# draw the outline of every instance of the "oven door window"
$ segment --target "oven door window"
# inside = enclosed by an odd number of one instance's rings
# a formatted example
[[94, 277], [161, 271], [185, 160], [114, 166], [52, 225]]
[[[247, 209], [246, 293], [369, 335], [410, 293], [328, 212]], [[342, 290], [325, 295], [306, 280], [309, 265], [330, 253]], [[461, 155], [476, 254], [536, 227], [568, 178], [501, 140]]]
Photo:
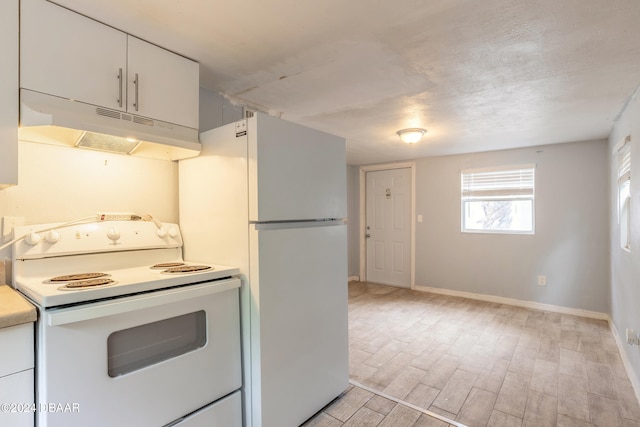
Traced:
[[115, 332], [109, 335], [107, 342], [108, 352], [108, 376], [113, 377], [118, 377], [181, 355], [203, 347], [206, 343], [206, 314], [203, 310]]

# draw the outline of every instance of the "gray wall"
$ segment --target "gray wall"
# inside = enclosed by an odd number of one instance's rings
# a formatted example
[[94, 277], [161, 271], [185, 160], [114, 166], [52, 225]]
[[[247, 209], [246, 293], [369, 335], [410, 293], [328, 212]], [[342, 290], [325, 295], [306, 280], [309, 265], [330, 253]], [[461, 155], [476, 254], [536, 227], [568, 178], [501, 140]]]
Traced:
[[[607, 313], [609, 309], [609, 247], [608, 214], [608, 189], [607, 142], [600, 140], [492, 152], [417, 159], [416, 164], [416, 215], [423, 215], [423, 223], [416, 223], [416, 285], [497, 296]], [[535, 235], [479, 234], [461, 233], [460, 228], [460, 171], [464, 169], [536, 163]], [[350, 260], [358, 260], [357, 244], [350, 242]], [[537, 275], [546, 275], [547, 287], [537, 286]], [[357, 242], [357, 231], [350, 230], [349, 237]], [[350, 263], [350, 275], [359, 270]]]
[[[640, 101], [634, 97], [616, 124], [610, 137], [608, 155], [610, 170], [609, 182], [610, 188], [609, 205], [610, 211], [611, 268], [611, 316], [621, 342], [625, 342], [625, 329], [630, 328], [640, 333], [640, 311], [637, 306], [640, 301], [640, 176], [640, 108]], [[631, 135], [631, 163], [632, 167], [631, 200], [631, 253], [622, 250], [619, 243], [620, 239], [619, 228], [617, 218], [617, 161], [616, 156], [613, 152], [614, 146], [627, 135]], [[635, 374], [634, 383], [640, 386], [640, 347], [625, 344], [624, 348], [626, 355]]]
[[354, 277], [359, 276], [359, 214], [359, 167], [354, 165], [347, 165], [347, 173], [348, 227], [348, 273], [349, 277]]
[[[417, 163], [416, 180], [416, 214], [423, 214], [424, 222], [416, 224], [416, 285], [435, 287], [468, 292], [492, 295], [607, 313], [609, 308], [608, 283], [608, 208], [603, 201], [607, 200], [607, 185], [606, 142], [602, 140], [463, 155], [419, 159]], [[535, 214], [535, 235], [461, 233], [460, 228], [460, 171], [464, 169], [536, 163]], [[537, 275], [546, 275], [547, 287], [537, 286]]]
[[206, 88], [201, 87], [199, 93], [199, 128], [200, 132], [216, 128], [228, 123], [234, 122], [242, 119], [242, 107], [232, 105], [226, 98], [221, 95]]

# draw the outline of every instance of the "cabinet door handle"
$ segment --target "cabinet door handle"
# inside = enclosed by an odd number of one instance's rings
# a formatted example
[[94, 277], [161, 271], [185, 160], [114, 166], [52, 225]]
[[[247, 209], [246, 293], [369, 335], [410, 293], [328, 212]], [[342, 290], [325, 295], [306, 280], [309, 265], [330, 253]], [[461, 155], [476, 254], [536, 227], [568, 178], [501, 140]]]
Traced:
[[119, 97], [117, 101], [120, 108], [123, 106], [123, 78], [122, 80], [123, 74], [123, 69], [119, 68], [118, 78], [119, 82]]
[[134, 82], [135, 90], [135, 100], [133, 104], [135, 111], [138, 111], [139, 105], [138, 99], [139, 87], [139, 77], [138, 73], [135, 73], [135, 78], [133, 84]]

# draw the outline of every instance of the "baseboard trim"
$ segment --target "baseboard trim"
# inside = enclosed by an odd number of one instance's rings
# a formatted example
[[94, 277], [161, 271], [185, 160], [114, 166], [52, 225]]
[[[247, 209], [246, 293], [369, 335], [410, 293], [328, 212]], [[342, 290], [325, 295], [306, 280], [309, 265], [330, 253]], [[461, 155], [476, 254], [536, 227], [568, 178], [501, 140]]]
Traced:
[[415, 290], [453, 296], [461, 297], [478, 300], [528, 308], [573, 315], [607, 321], [611, 324], [609, 315], [605, 313], [546, 304], [532, 301], [522, 300], [490, 295], [473, 293], [446, 289], [421, 286], [415, 286]]
[[621, 357], [624, 366], [635, 393], [637, 399], [640, 404], [640, 382], [634, 371], [625, 351], [625, 343], [621, 340], [616, 327], [613, 321], [610, 318], [609, 321], [610, 329], [613, 335]]
[[348, 279], [349, 282], [354, 281], [359, 281], [359, 276], [349, 276]]

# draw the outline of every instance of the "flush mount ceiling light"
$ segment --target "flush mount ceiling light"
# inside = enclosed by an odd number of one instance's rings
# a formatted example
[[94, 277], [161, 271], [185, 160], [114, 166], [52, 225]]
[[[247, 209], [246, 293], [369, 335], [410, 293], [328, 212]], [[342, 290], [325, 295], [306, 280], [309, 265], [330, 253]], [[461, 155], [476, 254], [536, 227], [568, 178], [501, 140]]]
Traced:
[[419, 142], [422, 138], [422, 137], [426, 132], [426, 130], [421, 128], [409, 128], [403, 129], [398, 131], [397, 133], [402, 141], [408, 144], [413, 144]]

